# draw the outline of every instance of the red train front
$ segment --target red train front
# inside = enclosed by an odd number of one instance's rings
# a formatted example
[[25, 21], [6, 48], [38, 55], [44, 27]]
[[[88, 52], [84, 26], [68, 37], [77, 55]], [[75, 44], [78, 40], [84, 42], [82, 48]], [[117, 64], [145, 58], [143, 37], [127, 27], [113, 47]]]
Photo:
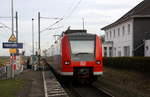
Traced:
[[52, 45], [50, 49], [51, 51], [52, 61], [51, 65], [58, 75], [59, 74], [60, 76], [67, 77], [65, 76], [71, 77], [75, 79], [90, 79], [92, 80], [97, 78], [97, 76], [99, 76], [103, 74], [102, 54], [102, 44], [100, 39], [101, 38], [96, 35], [86, 33], [86, 30], [68, 30], [64, 32], [59, 40], [57, 40], [53, 46]]

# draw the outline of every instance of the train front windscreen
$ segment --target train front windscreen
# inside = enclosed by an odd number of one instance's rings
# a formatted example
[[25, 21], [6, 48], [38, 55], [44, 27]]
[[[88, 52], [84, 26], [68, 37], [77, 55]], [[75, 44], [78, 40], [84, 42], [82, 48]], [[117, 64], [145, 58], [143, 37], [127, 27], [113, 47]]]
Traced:
[[94, 51], [95, 47], [95, 40], [94, 39], [92, 40], [87, 40], [83, 39], [85, 40], [70, 40], [71, 54], [71, 59], [74, 61], [91, 61], [95, 60], [95, 52], [94, 54], [95, 50]]

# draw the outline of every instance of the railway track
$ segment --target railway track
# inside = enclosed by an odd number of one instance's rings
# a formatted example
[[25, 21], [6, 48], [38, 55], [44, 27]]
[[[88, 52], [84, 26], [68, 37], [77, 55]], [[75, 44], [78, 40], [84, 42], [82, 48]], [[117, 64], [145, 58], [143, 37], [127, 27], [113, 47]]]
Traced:
[[61, 86], [60, 84], [56, 79], [52, 73], [48, 71], [43, 72], [45, 71], [42, 72], [43, 78], [44, 87], [45, 97], [68, 97], [68, 96], [64, 90]]
[[[71, 82], [66, 83], [59, 81], [61, 85], [65, 90], [69, 97], [114, 97], [112, 94], [107, 91], [106, 91], [100, 87], [99, 87], [92, 85], [84, 85], [75, 83], [71, 83]], [[56, 76], [54, 72], [53, 71], [54, 75], [55, 76]], [[98, 85], [98, 82], [97, 83]]]
[[70, 97], [115, 97], [108, 92], [100, 88], [96, 87], [92, 85], [76, 85], [70, 84], [64, 85], [65, 84], [61, 85], [64, 87]]

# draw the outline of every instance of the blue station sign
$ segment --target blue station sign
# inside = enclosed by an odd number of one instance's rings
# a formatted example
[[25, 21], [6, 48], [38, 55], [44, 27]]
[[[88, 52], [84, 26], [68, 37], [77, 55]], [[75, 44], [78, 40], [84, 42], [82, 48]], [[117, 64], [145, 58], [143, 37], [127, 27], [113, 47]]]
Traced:
[[8, 42], [4, 42], [3, 44], [3, 48], [19, 48], [17, 49], [21, 48], [19, 49], [23, 48], [23, 43], [14, 43]]

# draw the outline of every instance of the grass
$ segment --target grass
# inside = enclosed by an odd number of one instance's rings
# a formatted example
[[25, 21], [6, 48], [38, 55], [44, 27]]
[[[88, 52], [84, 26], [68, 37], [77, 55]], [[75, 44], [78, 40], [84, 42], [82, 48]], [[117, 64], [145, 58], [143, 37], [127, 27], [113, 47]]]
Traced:
[[[150, 83], [150, 79], [149, 76], [148, 76], [143, 73], [131, 70], [113, 69], [115, 68], [106, 67], [105, 65], [104, 70], [104, 75], [99, 79], [104, 81], [103, 82], [111, 83], [113, 85], [121, 87], [122, 89], [126, 89], [127, 88], [128, 90], [138, 91], [137, 93], [141, 95], [149, 95], [148, 97], [150, 97], [150, 88], [150, 84], [147, 83]], [[138, 97], [134, 95], [133, 97]], [[128, 92], [131, 93], [130, 91]], [[146, 97], [148, 96], [143, 96]], [[129, 95], [128, 97], [130, 97]]]
[[23, 87], [25, 83], [25, 80], [18, 78], [14, 79], [6, 80], [0, 80], [0, 97], [16, 97], [17, 95]]

